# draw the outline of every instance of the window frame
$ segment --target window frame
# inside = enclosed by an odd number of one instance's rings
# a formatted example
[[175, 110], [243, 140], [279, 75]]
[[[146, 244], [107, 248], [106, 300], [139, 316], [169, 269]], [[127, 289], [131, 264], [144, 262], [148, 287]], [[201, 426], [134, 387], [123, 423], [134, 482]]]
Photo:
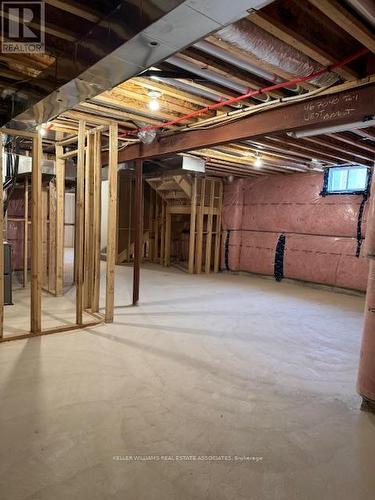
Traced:
[[[336, 165], [324, 168], [324, 174], [323, 187], [320, 196], [341, 195], [368, 195], [371, 178], [371, 168], [360, 165], [354, 164], [352, 165]], [[330, 171], [336, 169], [349, 169], [351, 168], [357, 168], [366, 169], [367, 173], [366, 184], [364, 189], [352, 190], [337, 190], [333, 191], [329, 190], [329, 179]]]

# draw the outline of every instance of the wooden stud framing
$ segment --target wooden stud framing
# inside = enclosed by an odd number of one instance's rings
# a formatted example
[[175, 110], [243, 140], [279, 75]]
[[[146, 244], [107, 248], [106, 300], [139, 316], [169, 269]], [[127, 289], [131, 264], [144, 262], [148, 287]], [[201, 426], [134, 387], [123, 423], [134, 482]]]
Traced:
[[162, 208], [161, 213], [161, 239], [160, 262], [163, 266], [164, 265], [165, 245], [165, 222], [166, 204], [163, 199], [162, 201], [161, 199]]
[[84, 277], [83, 273], [84, 269], [84, 186], [85, 164], [85, 158], [84, 154], [85, 150], [85, 121], [79, 121], [78, 142], [77, 172], [76, 197], [76, 231], [75, 254], [76, 276], [76, 322], [79, 326], [83, 324], [83, 281]]
[[210, 273], [211, 267], [212, 240], [213, 218], [214, 199], [215, 193], [215, 187], [216, 183], [213, 179], [210, 182], [210, 187], [209, 204], [211, 211], [208, 215], [207, 226], [206, 242], [205, 265], [205, 273]]
[[0, 195], [0, 340], [3, 336], [4, 307], [4, 252], [3, 247], [4, 225], [3, 202], [3, 142], [2, 140], [4, 135], [0, 133], [0, 176], [1, 180]]
[[198, 177], [194, 176], [192, 188], [191, 206], [190, 223], [189, 247], [188, 270], [190, 274], [194, 273], [195, 244], [195, 238], [196, 216], [196, 211], [197, 189], [197, 178]]
[[29, 218], [29, 199], [28, 184], [29, 184], [27, 175], [25, 176], [24, 187], [24, 225], [23, 238], [24, 236], [23, 245], [23, 287], [25, 288], [27, 284], [28, 278], [28, 250]]
[[168, 204], [166, 207], [166, 214], [165, 233], [164, 262], [164, 266], [168, 267], [170, 264], [171, 242], [171, 234], [172, 216]]
[[214, 265], [214, 272], [216, 273], [219, 271], [220, 263], [221, 236], [221, 215], [222, 211], [223, 189], [223, 183], [219, 180], [218, 208], [218, 212], [216, 216], [215, 244]]
[[42, 278], [42, 178], [41, 169], [42, 147], [42, 140], [40, 136], [36, 134], [33, 138], [32, 167], [32, 233], [31, 274], [31, 333], [36, 334], [40, 334], [42, 326], [41, 323], [41, 300]]
[[64, 236], [65, 208], [65, 161], [61, 157], [63, 150], [61, 145], [57, 144], [55, 148], [56, 156], [55, 172], [56, 176], [56, 236], [55, 259], [55, 277], [56, 281], [55, 288], [55, 293], [57, 297], [63, 295], [64, 287], [64, 248], [65, 240]]
[[101, 148], [101, 135], [98, 131], [94, 136], [94, 148], [93, 171], [93, 250], [93, 269], [91, 312], [95, 313], [99, 311], [100, 281], [100, 254], [101, 232], [101, 227], [100, 223], [101, 219], [101, 164], [100, 160]]
[[143, 173], [143, 162], [140, 160], [136, 160], [136, 171], [135, 194], [135, 202], [134, 206], [135, 220], [134, 252], [133, 277], [133, 305], [137, 305], [139, 298], [140, 274], [140, 266], [142, 246], [143, 220], [143, 185], [142, 181]]
[[84, 265], [83, 308], [87, 309], [91, 307], [92, 277], [92, 253], [93, 249], [92, 232], [92, 225], [93, 221], [92, 214], [92, 165], [93, 143], [93, 136], [89, 134], [87, 136], [87, 145], [85, 153], [85, 190], [84, 195], [85, 199], [84, 220]]
[[54, 181], [50, 181], [49, 186], [49, 236], [48, 240], [49, 244], [48, 257], [48, 290], [52, 293], [56, 293], [56, 229], [56, 186]]
[[202, 270], [202, 261], [203, 239], [204, 212], [205, 198], [206, 178], [202, 178], [200, 183], [201, 185], [200, 200], [200, 204], [198, 210], [197, 233], [196, 253], [195, 257], [196, 263], [196, 273], [200, 274]]
[[112, 123], [109, 128], [109, 154], [108, 177], [109, 183], [108, 187], [109, 191], [108, 202], [108, 230], [107, 247], [106, 270], [106, 297], [105, 320], [108, 323], [113, 322], [114, 308], [114, 292], [115, 266], [117, 246], [117, 240], [115, 236], [117, 229], [117, 195], [118, 175], [117, 171], [118, 165], [118, 123]]

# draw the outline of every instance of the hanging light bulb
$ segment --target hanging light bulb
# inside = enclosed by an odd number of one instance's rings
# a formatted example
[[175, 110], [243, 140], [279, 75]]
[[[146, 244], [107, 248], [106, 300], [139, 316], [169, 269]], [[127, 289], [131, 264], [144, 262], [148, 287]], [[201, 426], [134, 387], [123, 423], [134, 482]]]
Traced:
[[150, 91], [147, 95], [151, 98], [148, 104], [149, 109], [154, 112], [159, 110], [160, 108], [160, 104], [159, 99], [161, 96], [161, 92], [155, 91]]
[[259, 168], [263, 166], [263, 162], [262, 158], [258, 155], [257, 155], [254, 162], [254, 166], [257, 168]]
[[150, 110], [153, 111], [158, 111], [160, 109], [160, 105], [158, 100], [156, 99], [152, 99], [149, 103], [148, 105]]

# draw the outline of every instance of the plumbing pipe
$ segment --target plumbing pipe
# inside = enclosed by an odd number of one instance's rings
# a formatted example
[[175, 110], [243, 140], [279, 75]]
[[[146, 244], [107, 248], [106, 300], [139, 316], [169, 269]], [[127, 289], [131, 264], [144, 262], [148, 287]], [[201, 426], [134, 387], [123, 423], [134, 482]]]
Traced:
[[[252, 64], [248, 62], [244, 59], [234, 56], [228, 52], [223, 49], [205, 41], [201, 41], [194, 44], [194, 47], [212, 56], [228, 63], [255, 75], [261, 78], [274, 83], [279, 83], [283, 81], [279, 76], [273, 73], [267, 71]], [[289, 90], [298, 91], [298, 87]]]
[[[205, 79], [222, 86], [233, 90], [241, 94], [244, 94], [249, 91], [249, 87], [236, 83], [229, 79], [209, 70], [202, 68], [197, 65], [184, 60], [177, 56], [172, 56], [166, 60], [166, 62], [182, 69], [189, 72], [200, 76]], [[259, 99], [263, 101], [266, 99], [262, 98], [263, 99]]]
[[138, 130], [124, 132], [118, 136], [137, 135], [140, 130], [152, 130], [165, 128], [187, 120], [191, 118], [197, 117], [210, 111], [219, 109], [223, 107], [232, 105], [241, 101], [260, 94], [265, 94], [292, 85], [297, 85], [304, 82], [313, 80], [322, 75], [330, 72], [351, 62], [368, 53], [370, 49], [362, 48], [353, 54], [334, 64], [306, 76], [295, 78], [289, 81], [276, 84], [256, 90], [249, 91], [249, 92], [240, 96], [227, 99], [223, 99], [223, 101], [200, 109], [178, 118], [172, 120], [168, 122], [157, 125], [151, 125]]
[[202, 89], [201, 88], [197, 88], [184, 82], [180, 80], [173, 79], [153, 76], [152, 79], [156, 81], [170, 85], [197, 96], [203, 97], [213, 101], [220, 102], [222, 101], [222, 97], [218, 95]]

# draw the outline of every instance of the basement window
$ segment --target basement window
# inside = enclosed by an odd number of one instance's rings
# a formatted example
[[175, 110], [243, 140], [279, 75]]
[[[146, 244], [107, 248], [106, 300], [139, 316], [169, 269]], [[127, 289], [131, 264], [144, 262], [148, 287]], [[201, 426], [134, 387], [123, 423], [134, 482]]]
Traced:
[[360, 166], [353, 165], [355, 166], [330, 167], [325, 170], [324, 177], [324, 182], [323, 189], [321, 193], [322, 196], [333, 194], [362, 194], [367, 193], [369, 181], [369, 168]]

